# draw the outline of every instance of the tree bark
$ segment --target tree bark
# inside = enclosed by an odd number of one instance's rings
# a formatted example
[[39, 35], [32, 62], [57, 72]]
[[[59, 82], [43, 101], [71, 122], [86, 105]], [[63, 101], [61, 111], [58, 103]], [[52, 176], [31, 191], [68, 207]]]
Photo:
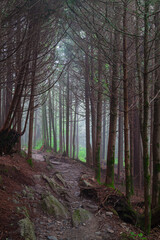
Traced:
[[75, 143], [76, 129], [76, 123], [77, 109], [77, 103], [78, 101], [76, 96], [75, 102], [75, 106], [74, 119], [73, 133], [73, 159], [75, 159], [75, 148], [76, 150], [75, 146], [76, 147]]
[[[115, 155], [116, 133], [117, 123], [117, 114], [118, 94], [118, 84], [117, 86], [118, 78], [118, 60], [119, 50], [118, 46], [119, 42], [119, 35], [117, 31], [115, 30], [114, 29], [113, 52], [113, 59], [112, 80], [110, 102], [110, 115], [109, 134], [108, 146], [107, 157], [107, 167], [106, 178], [105, 183], [109, 186], [114, 187], [114, 173]], [[115, 8], [114, 18], [116, 23], [117, 23], [118, 19], [118, 8]]]
[[[153, 134], [153, 174], [152, 193], [152, 207], [156, 207], [160, 206], [160, 91], [160, 68], [157, 68], [155, 72], [155, 80], [154, 95], [156, 98], [154, 101], [154, 115]], [[155, 4], [155, 13], [156, 11], [155, 20], [155, 25], [156, 29], [155, 30], [156, 34], [155, 47], [155, 65], [158, 66], [160, 61], [160, 13], [159, 14], [160, 7], [160, 3], [158, 0]]]
[[103, 140], [102, 141], [103, 145], [101, 146], [103, 146], [102, 151], [102, 158], [104, 161], [105, 157], [106, 143], [106, 101], [104, 101], [103, 106]]
[[123, 33], [124, 31], [123, 38], [123, 84], [124, 102], [124, 135], [125, 153], [125, 173], [126, 191], [126, 196], [128, 200], [129, 201], [130, 201], [131, 193], [131, 183], [130, 168], [130, 164], [129, 145], [129, 127], [128, 108], [128, 88], [127, 63], [127, 38], [126, 34], [127, 30], [127, 2], [126, 0], [124, 1], [123, 18]]
[[98, 49], [98, 90], [97, 107], [97, 120], [96, 137], [96, 141], [95, 158], [95, 178], [99, 183], [101, 179], [100, 156], [100, 153], [101, 137], [102, 118], [102, 82], [101, 78], [102, 72], [101, 53], [100, 49]]
[[60, 142], [59, 147], [61, 154], [63, 150], [62, 145], [62, 104], [61, 89], [61, 83], [59, 83], [59, 140]]
[[[92, 165], [91, 151], [90, 138], [90, 115], [89, 98], [90, 95], [89, 90], [90, 92], [89, 87], [89, 67], [88, 50], [88, 46], [86, 47], [85, 60], [85, 96], [86, 118], [86, 162], [89, 166]], [[88, 39], [87, 40], [88, 42]]]
[[150, 173], [149, 158], [148, 139], [148, 123], [149, 111], [148, 92], [148, 52], [149, 48], [148, 44], [149, 28], [148, 18], [149, 10], [149, 5], [150, 5], [149, 1], [145, 1], [144, 12], [144, 66], [143, 85], [144, 91], [143, 100], [144, 104], [143, 109], [143, 138], [142, 136], [143, 142], [143, 157], [144, 177], [144, 190], [145, 210], [145, 230], [146, 234], [150, 234], [151, 222], [151, 210], [150, 181]]
[[119, 123], [118, 138], [118, 177], [122, 176], [121, 175], [121, 171], [123, 170], [123, 115], [122, 102], [121, 95], [119, 98]]
[[68, 68], [67, 79], [67, 87], [66, 91], [67, 89], [66, 102], [66, 156], [70, 155], [69, 154], [69, 70]]

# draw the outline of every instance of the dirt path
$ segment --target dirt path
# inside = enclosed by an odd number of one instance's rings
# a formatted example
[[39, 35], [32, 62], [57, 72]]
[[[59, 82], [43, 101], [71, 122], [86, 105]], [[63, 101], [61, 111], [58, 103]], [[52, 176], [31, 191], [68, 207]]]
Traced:
[[[34, 218], [35, 230], [37, 238], [39, 240], [49, 239], [54, 240], [91, 240], [120, 239], [120, 231], [124, 225], [124, 231], [126, 231], [127, 226], [116, 216], [111, 213], [106, 213], [106, 211], [99, 209], [98, 205], [94, 201], [86, 199], [80, 196], [80, 190], [78, 184], [81, 175], [85, 174], [93, 176], [92, 170], [87, 167], [83, 164], [77, 161], [66, 158], [60, 157], [60, 158], [49, 156], [49, 169], [48, 177], [52, 178], [56, 172], [61, 174], [67, 184], [66, 185], [66, 189], [67, 193], [65, 197], [59, 196], [59, 200], [69, 209], [70, 215], [68, 219], [55, 220], [55, 218], [51, 216], [45, 214], [39, 209], [34, 208], [34, 203], [33, 207], [36, 217]], [[71, 216], [74, 210], [80, 208], [88, 210], [94, 216], [86, 222], [82, 223], [78, 226], [73, 226], [72, 220]], [[37, 177], [36, 182], [37, 183], [34, 187], [36, 198], [40, 200], [40, 197], [45, 191], [51, 191], [46, 182], [46, 185], [42, 184], [42, 183], [39, 177]]]

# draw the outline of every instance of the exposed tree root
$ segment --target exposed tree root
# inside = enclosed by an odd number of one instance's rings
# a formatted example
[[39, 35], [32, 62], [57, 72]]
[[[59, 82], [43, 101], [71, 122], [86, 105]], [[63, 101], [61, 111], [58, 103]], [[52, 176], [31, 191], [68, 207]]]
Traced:
[[[141, 228], [143, 231], [144, 229], [144, 215], [139, 213], [136, 211], [134, 209], [128, 202], [124, 195], [123, 195], [117, 190], [109, 188], [102, 186], [97, 186], [97, 183], [90, 179], [87, 179], [83, 177], [80, 180], [79, 187], [80, 185], [80, 191], [81, 195], [88, 197], [86, 198], [91, 198], [96, 200], [103, 208], [107, 209], [111, 207], [116, 211], [121, 219], [126, 222], [134, 225]], [[152, 228], [157, 226], [160, 222], [160, 207], [153, 209], [152, 210], [152, 215], [151, 224]], [[86, 186], [86, 183], [88, 183], [88, 186]]]

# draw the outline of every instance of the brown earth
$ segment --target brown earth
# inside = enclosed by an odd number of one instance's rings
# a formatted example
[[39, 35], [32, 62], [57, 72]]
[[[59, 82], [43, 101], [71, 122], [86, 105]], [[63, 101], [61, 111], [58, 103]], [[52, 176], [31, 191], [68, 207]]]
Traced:
[[[84, 164], [78, 161], [50, 153], [34, 152], [33, 158], [37, 159], [33, 161], [33, 166], [31, 167], [24, 158], [16, 154], [0, 157], [0, 235], [0, 239], [5, 240], [19, 240], [23, 239], [20, 235], [20, 231], [18, 221], [24, 217], [26, 211], [28, 212], [31, 220], [34, 223], [36, 236], [37, 240], [51, 239], [64, 240], [96, 240], [137, 239], [144, 239], [141, 237], [131, 237], [132, 231], [136, 234], [143, 232], [131, 225], [123, 222], [114, 212], [112, 215], [111, 208], [108, 213], [96, 202], [92, 199], [87, 199], [80, 195], [79, 182], [82, 175], [86, 174], [92, 179], [94, 175], [93, 170], [89, 168]], [[42, 195], [47, 192], [49, 192], [59, 199], [68, 209], [70, 213], [70, 217], [67, 219], [56, 219], [52, 216], [47, 215], [42, 209], [41, 205]], [[65, 193], [60, 195], [50, 188], [46, 181], [42, 176], [44, 175], [48, 177], [52, 178], [57, 172], [61, 174], [66, 182]], [[75, 209], [80, 207], [83, 208], [91, 212], [93, 216], [90, 220], [75, 227], [72, 223], [71, 215]], [[150, 237], [145, 239], [160, 239], [160, 228], [158, 227], [152, 230]], [[137, 201], [141, 201], [141, 199], [134, 196], [132, 200], [133, 206], [135, 202], [138, 210], [142, 212], [143, 208], [137, 206]], [[42, 160], [44, 156], [45, 161]]]

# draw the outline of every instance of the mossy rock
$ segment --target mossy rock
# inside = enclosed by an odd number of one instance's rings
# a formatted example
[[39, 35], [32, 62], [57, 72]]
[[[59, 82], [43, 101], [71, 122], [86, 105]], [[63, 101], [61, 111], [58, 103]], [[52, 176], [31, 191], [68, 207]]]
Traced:
[[34, 226], [30, 219], [27, 217], [26, 218], [19, 221], [20, 230], [22, 238], [23, 236], [25, 240], [36, 240], [36, 238], [34, 230]]
[[53, 215], [56, 219], [61, 218], [67, 218], [69, 217], [69, 213], [67, 209], [63, 204], [59, 202], [59, 200], [52, 195], [50, 194], [49, 194], [43, 198], [42, 203], [42, 207], [44, 211], [50, 215]]
[[74, 210], [74, 211], [72, 215], [72, 223], [74, 227], [76, 227], [81, 224], [86, 222], [91, 219], [93, 215], [88, 211], [82, 208], [81, 208]]

